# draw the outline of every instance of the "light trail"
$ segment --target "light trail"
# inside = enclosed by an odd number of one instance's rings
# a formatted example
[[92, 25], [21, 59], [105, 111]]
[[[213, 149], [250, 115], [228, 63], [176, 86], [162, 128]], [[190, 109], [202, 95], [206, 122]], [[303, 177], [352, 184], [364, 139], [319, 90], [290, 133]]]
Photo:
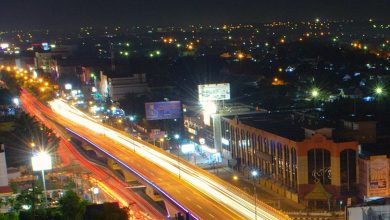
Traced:
[[[57, 99], [49, 103], [53, 110], [72, 122], [77, 124], [97, 133], [105, 136], [128, 148], [144, 158], [163, 168], [173, 174], [179, 177], [179, 171], [181, 175], [181, 179], [192, 185], [211, 198], [218, 202], [223, 204], [230, 209], [234, 210], [246, 218], [251, 219], [255, 219], [255, 208], [253, 200], [249, 195], [242, 195], [242, 193], [233, 188], [227, 187], [227, 184], [223, 184], [208, 177], [208, 176], [186, 164], [181, 163], [179, 167], [176, 159], [155, 149], [139, 140], [135, 140], [121, 133], [110, 128], [106, 127], [75, 108], [70, 106], [61, 100]], [[256, 219], [265, 219], [269, 220], [286, 219], [290, 219], [288, 216], [265, 204], [259, 201], [260, 206], [256, 206]]]

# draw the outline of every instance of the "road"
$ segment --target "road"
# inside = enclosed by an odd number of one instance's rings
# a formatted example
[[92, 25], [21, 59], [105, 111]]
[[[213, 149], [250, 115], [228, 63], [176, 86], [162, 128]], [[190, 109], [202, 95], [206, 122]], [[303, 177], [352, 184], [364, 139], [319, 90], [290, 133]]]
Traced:
[[[128, 184], [124, 182], [115, 176], [108, 170], [85, 159], [72, 144], [67, 140], [69, 137], [64, 131], [55, 124], [48, 120], [41, 114], [36, 112], [35, 114], [37, 118], [50, 128], [56, 131], [56, 134], [60, 136], [61, 138], [58, 149], [58, 153], [62, 160], [65, 166], [75, 162], [80, 165], [91, 174], [90, 178], [92, 178], [100, 188], [104, 190], [106, 194], [107, 194], [122, 205], [126, 207], [131, 205], [133, 215], [139, 216], [139, 219], [165, 219], [165, 217], [156, 210], [141, 197], [138, 194], [127, 189]], [[33, 105], [25, 105], [24, 108], [28, 113], [34, 113]]]
[[53, 110], [52, 112], [30, 95], [24, 92], [21, 99], [24, 106], [29, 106], [35, 115], [41, 115], [60, 124], [83, 137], [97, 148], [104, 152], [112, 158], [118, 160], [120, 164], [130, 170], [145, 181], [154, 187], [167, 198], [189, 212], [194, 219], [256, 219], [270, 219], [274, 220], [279, 219], [290, 219], [288, 216], [265, 204], [258, 200], [255, 208], [253, 198], [236, 187], [201, 169], [183, 160], [178, 159], [164, 151], [148, 143], [128, 136], [123, 132], [103, 125], [74, 108], [63, 101], [58, 99], [50, 103]]

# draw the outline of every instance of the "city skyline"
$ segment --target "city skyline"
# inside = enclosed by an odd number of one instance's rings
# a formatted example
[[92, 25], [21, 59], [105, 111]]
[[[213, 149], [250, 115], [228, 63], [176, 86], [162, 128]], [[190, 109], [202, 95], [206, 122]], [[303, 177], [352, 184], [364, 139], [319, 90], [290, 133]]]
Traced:
[[390, 9], [385, 0], [380, 0], [375, 2], [358, 0], [352, 1], [308, 1], [292, 2], [283, 0], [279, 1], [257, 1], [251, 0], [243, 2], [237, 1], [215, 1], [209, 2], [204, 0], [185, 2], [175, 0], [167, 2], [150, 1], [93, 1], [89, 0], [80, 2], [71, 0], [63, 2], [42, 0], [31, 2], [6, 2], [2, 4], [3, 9], [0, 21], [0, 28], [25, 28], [29, 27], [40, 28], [48, 28], [55, 27], [59, 28], [86, 25], [169, 25], [202, 24], [243, 23], [265, 22], [275, 20], [289, 20], [294, 21], [309, 20], [317, 18], [330, 19], [366, 19], [370, 18], [382, 20], [388, 20], [387, 13]]

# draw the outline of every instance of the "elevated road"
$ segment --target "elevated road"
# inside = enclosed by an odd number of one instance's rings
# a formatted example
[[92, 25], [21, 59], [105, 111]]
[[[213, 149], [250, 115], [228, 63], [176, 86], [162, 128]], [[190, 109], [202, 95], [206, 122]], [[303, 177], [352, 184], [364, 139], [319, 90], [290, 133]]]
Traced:
[[136, 138], [130, 137], [123, 132], [104, 125], [98, 122], [61, 100], [55, 100], [50, 103], [53, 111], [51, 111], [41, 104], [33, 97], [27, 93], [23, 93], [21, 98], [23, 105], [27, 105], [34, 110], [35, 114], [40, 114], [62, 125], [72, 132], [83, 138], [91, 144], [145, 181], [157, 190], [166, 198], [179, 207], [190, 214], [193, 219], [268, 219], [272, 220], [281, 219], [290, 219], [288, 216], [258, 200], [256, 206], [254, 206], [254, 198], [228, 183], [211, 174], [152, 145]]

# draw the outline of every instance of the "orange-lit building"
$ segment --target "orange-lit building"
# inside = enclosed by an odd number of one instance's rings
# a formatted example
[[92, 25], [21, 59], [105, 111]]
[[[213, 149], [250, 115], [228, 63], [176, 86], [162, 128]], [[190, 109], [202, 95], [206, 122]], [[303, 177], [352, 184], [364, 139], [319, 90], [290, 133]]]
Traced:
[[328, 208], [345, 201], [356, 192], [356, 185], [358, 181], [357, 157], [358, 141], [344, 141], [333, 139], [333, 128], [316, 124], [303, 127], [291, 118], [289, 114], [257, 114], [222, 117], [223, 155], [231, 155], [232, 164], [236, 164], [235, 168], [249, 175], [249, 171], [255, 169], [261, 172], [260, 184], [290, 199], [315, 208]]

